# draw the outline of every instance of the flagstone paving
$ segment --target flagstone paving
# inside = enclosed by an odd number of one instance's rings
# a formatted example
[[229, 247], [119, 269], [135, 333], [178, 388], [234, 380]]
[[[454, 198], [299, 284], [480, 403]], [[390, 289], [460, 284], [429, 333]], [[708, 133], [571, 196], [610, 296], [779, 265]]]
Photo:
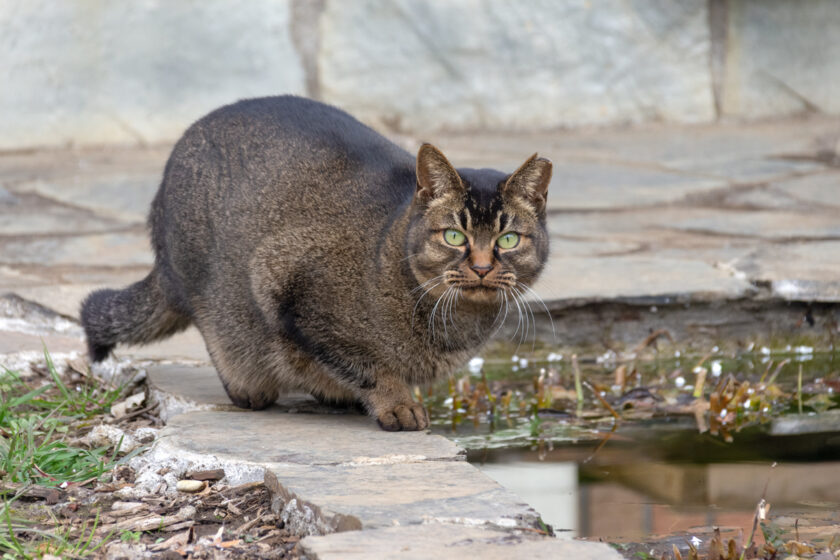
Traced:
[[[492, 166], [511, 171], [535, 151], [555, 161], [548, 220], [553, 245], [550, 262], [535, 290], [554, 310], [586, 305], [608, 302], [645, 303], [646, 317], [656, 313], [657, 302], [713, 303], [721, 307], [744, 300], [767, 308], [778, 303], [834, 305], [840, 298], [840, 119], [818, 116], [780, 122], [683, 127], [650, 126], [636, 129], [445, 135], [431, 139], [459, 166]], [[160, 401], [169, 424], [158, 444], [160, 453], [223, 458], [226, 465], [242, 464], [247, 476], [262, 475], [274, 490], [277, 510], [303, 535], [355, 528], [362, 531], [305, 538], [301, 545], [310, 558], [390, 557], [509, 557], [608, 558], [617, 554], [596, 543], [560, 541], [537, 536], [537, 512], [462, 460], [463, 456], [447, 440], [426, 434], [385, 434], [364, 416], [330, 414], [311, 399], [299, 396], [286, 398], [274, 409], [258, 413], [239, 411], [229, 404], [211, 368], [190, 366], [209, 362], [200, 336], [193, 328], [157, 345], [118, 349], [117, 355], [135, 360], [176, 361], [175, 365], [147, 367], [152, 394]], [[144, 221], [170, 146], [0, 153], [0, 359], [6, 364], [48, 348], [57, 354], [85, 351], [77, 318], [80, 301], [94, 288], [123, 286], [144, 276], [153, 262]], [[400, 143], [413, 150], [421, 139], [401, 138]]]
[[[840, 158], [837, 154], [840, 119], [815, 117], [759, 124], [578, 131], [533, 134], [515, 133], [443, 135], [433, 139], [458, 166], [493, 166], [511, 170], [535, 150], [555, 161], [555, 169], [549, 197], [549, 226], [554, 246], [549, 264], [535, 291], [554, 305], [570, 300], [677, 296], [702, 300], [773, 297], [785, 300], [835, 300], [838, 289], [840, 226]], [[123, 285], [142, 276], [153, 262], [143, 218], [158, 186], [169, 146], [146, 148], [108, 148], [0, 154], [0, 292], [12, 292], [74, 317], [85, 293], [97, 287]], [[402, 138], [400, 143], [413, 150], [418, 141]]]
[[[273, 495], [272, 507], [290, 530], [303, 536], [328, 535], [303, 540], [303, 547], [310, 558], [388, 557], [410, 553], [407, 558], [428, 558], [430, 553], [443, 558], [479, 557], [502, 558], [534, 554], [536, 558], [620, 558], [618, 554], [602, 544], [589, 542], [565, 542], [539, 535], [543, 529], [537, 512], [465, 460], [465, 452], [445, 437], [417, 432], [388, 433], [380, 430], [370, 418], [355, 413], [335, 414], [305, 396], [283, 397], [275, 408], [257, 412], [238, 410], [225, 401], [223, 389], [213, 368], [178, 365], [161, 365], [147, 368], [149, 391], [163, 407], [167, 422], [151, 453], [159, 460], [195, 461], [195, 465], [181, 465], [181, 470], [209, 463], [258, 479], [260, 472]], [[350, 538], [345, 531], [360, 532]]]

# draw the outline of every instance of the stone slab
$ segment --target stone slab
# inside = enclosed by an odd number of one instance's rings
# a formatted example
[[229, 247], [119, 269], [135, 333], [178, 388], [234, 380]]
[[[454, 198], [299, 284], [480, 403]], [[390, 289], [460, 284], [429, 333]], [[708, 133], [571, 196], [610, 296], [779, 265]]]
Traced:
[[[483, 167], [515, 168], [526, 157], [535, 152], [558, 161], [621, 163], [655, 169], [696, 173], [706, 170], [704, 174], [732, 179], [725, 171], [731, 167], [735, 169], [777, 159], [815, 164], [819, 154], [834, 153], [840, 133], [840, 118], [827, 115], [813, 115], [745, 124], [741, 122], [722, 122], [711, 125], [648, 125], [626, 128], [558, 130], [548, 132], [530, 131], [526, 134], [518, 134], [509, 130], [457, 132], [436, 134], [433, 140], [456, 165]], [[407, 150], [420, 146], [416, 143]]]
[[[4, 197], [0, 195], [0, 235], [9, 236], [41, 235], [48, 234], [71, 234], [99, 232], [123, 228], [122, 223], [98, 216], [89, 211], [59, 203], [34, 194], [14, 192]], [[25, 215], [27, 219], [20, 218]]]
[[725, 269], [716, 268], [713, 262], [705, 262], [688, 258], [673, 258], [661, 257], [654, 253], [641, 255], [622, 255], [609, 258], [588, 257], [567, 257], [561, 254], [552, 254], [545, 270], [533, 289], [545, 302], [573, 299], [600, 301], [616, 298], [643, 298], [703, 301], [717, 299], [736, 299], [749, 294], [754, 288], [747, 279], [735, 276]]
[[840, 237], [840, 223], [837, 212], [805, 213], [788, 210], [740, 212], [729, 210], [709, 210], [707, 211], [685, 211], [682, 219], [677, 223], [669, 226], [679, 230], [735, 237], [746, 236], [759, 237], [768, 239], [810, 238], [815, 239]]
[[809, 241], [762, 247], [733, 263], [733, 267], [741, 271], [754, 281], [768, 285], [772, 295], [783, 299], [795, 301], [840, 301], [840, 241]]
[[[579, 124], [633, 122], [660, 119], [679, 122], [699, 122], [714, 119], [714, 104], [708, 67], [710, 40], [706, 2], [698, 0], [677, 3], [609, 1], [594, 7], [570, 0], [525, 7], [500, 0], [484, 2], [478, 11], [472, 3], [430, 2], [376, 0], [366, 3], [327, 1], [320, 22], [321, 48], [317, 59], [322, 97], [349, 110], [359, 118], [403, 130], [509, 129], [532, 130]], [[381, 49], [384, 43], [398, 48]]]
[[787, 194], [796, 200], [813, 208], [818, 208], [822, 209], [833, 208], [836, 212], [840, 212], [840, 196], [838, 196], [838, 186], [840, 186], [840, 171], [834, 171], [817, 174], [813, 174], [780, 182], [774, 182], [773, 187]]
[[425, 461], [419, 462], [327, 466], [267, 465], [279, 482], [279, 499], [275, 509], [284, 517], [300, 516], [302, 505], [311, 509], [317, 505], [318, 525], [335, 527], [342, 520], [362, 529], [411, 525], [432, 522], [466, 525], [489, 525], [505, 528], [521, 527], [538, 528], [538, 514], [521, 499], [466, 462], [458, 461]]
[[179, 364], [159, 364], [147, 368], [147, 379], [150, 389], [198, 405], [212, 405], [227, 406], [231, 404], [230, 400], [227, 396], [216, 372], [213, 367]]
[[840, 24], [840, 11], [833, 0], [813, 0], [805, 3], [759, 0], [735, 0], [728, 3], [728, 30], [726, 38], [726, 66], [723, 86], [722, 109], [724, 114], [754, 118], [806, 112], [833, 113], [840, 111], [840, 82], [835, 78], [840, 72], [840, 60], [836, 55], [840, 45], [840, 36], [835, 32]]
[[771, 435], [783, 436], [792, 435], [826, 433], [835, 433], [840, 432], [840, 410], [828, 410], [816, 414], [794, 415], [788, 415], [772, 420], [770, 431]]
[[21, 197], [34, 197], [113, 221], [136, 223], [145, 223], [151, 201], [161, 181], [165, 164], [171, 149], [169, 144], [138, 149], [129, 149], [122, 147], [114, 147], [106, 149], [84, 149], [47, 152], [12, 153], [0, 154], [0, 184], [5, 184], [9, 190]]
[[[171, 337], [154, 343], [142, 346], [119, 346], [116, 350], [117, 355], [129, 356], [135, 359], [146, 359], [190, 361], [206, 364], [210, 363], [210, 358], [203, 339], [196, 327], [191, 327], [186, 330]], [[219, 382], [219, 390], [222, 390]], [[212, 376], [216, 377], [214, 371]]]
[[76, 352], [81, 355], [87, 350], [84, 341], [78, 337], [55, 335], [41, 335], [0, 329], [0, 365], [2, 365], [2, 355], [26, 352], [34, 352], [42, 355], [45, 347], [51, 353], [63, 353]]
[[9, 287], [9, 290], [26, 299], [37, 303], [66, 316], [78, 319], [82, 301], [94, 290], [105, 287], [121, 287], [126, 285], [125, 283], [101, 284], [92, 284], [58, 283], [57, 279], [48, 273], [40, 277], [41, 282], [29, 284], [18, 282]]
[[291, 1], [259, 0], [231, 9], [225, 2], [175, 5], [155, 2], [112, 4], [15, 0], [0, 3], [0, 51], [5, 52], [0, 63], [0, 74], [16, 86], [0, 88], [0, 149], [76, 144], [128, 143], [142, 145], [177, 138], [190, 123], [214, 108], [241, 98], [281, 93], [303, 93], [304, 71], [290, 34]]
[[606, 162], [554, 161], [554, 171], [548, 199], [548, 209], [553, 210], [584, 210], [639, 207], [674, 203], [690, 195], [724, 187], [727, 183], [723, 180], [698, 173], [694, 174]]
[[[209, 361], [209, 357], [205, 360], [197, 360], [190, 364], [180, 363], [159, 363], [151, 365], [146, 369], [149, 388], [162, 405], [161, 416], [168, 417], [189, 410], [197, 409], [240, 410], [232, 405], [214, 368], [205, 364]], [[280, 396], [275, 404], [278, 409], [288, 412], [299, 412], [313, 414], [326, 414], [347, 413], [347, 409], [340, 409], [321, 404], [308, 394], [294, 393]], [[167, 348], [161, 343], [143, 347], [148, 353], [150, 358], [177, 359], [175, 349], [167, 353]], [[176, 335], [172, 340], [177, 340], [180, 335]], [[134, 358], [142, 357], [129, 353]], [[194, 333], [198, 334], [198, 330], [190, 330]]]
[[[222, 462], [239, 462], [268, 469], [276, 476], [275, 491], [282, 499], [277, 509], [298, 520], [297, 530], [304, 534], [335, 530], [339, 527], [366, 528], [420, 523], [433, 519], [444, 522], [478, 522], [510, 527], [536, 525], [537, 514], [521, 500], [466, 462], [463, 450], [446, 438], [421, 432], [384, 432], [367, 416], [355, 414], [328, 414], [290, 413], [316, 409], [309, 398], [298, 396], [281, 398], [278, 406], [260, 412], [238, 411], [230, 405], [212, 368], [165, 365], [150, 367], [147, 371], [151, 391], [159, 401], [169, 398], [188, 403], [179, 411], [168, 415], [167, 426], [160, 432], [160, 440], [170, 454], [188, 457], [211, 456]], [[299, 519], [302, 514], [313, 519], [304, 523]]]
[[300, 545], [305, 554], [312, 560], [364, 560], [371, 558], [386, 560], [426, 560], [430, 558], [441, 560], [461, 560], [465, 558], [480, 558], [484, 560], [507, 560], [513, 558], [536, 560], [619, 560], [622, 556], [606, 544], [583, 541], [561, 540], [537, 536], [523, 532], [507, 532], [484, 527], [468, 527], [434, 524], [416, 526], [387, 528], [361, 532], [346, 532], [323, 536], [310, 536], [302, 540]]
[[763, 183], [823, 170], [825, 165], [814, 161], [791, 160], [771, 157], [775, 154], [769, 154], [764, 157], [749, 157], [740, 159], [723, 159], [716, 161], [712, 160], [698, 159], [678, 164], [679, 170], [694, 175], [724, 179], [730, 183], [739, 185]]
[[57, 266], [127, 266], [152, 265], [154, 261], [145, 227], [139, 226], [130, 230], [118, 232], [84, 234], [76, 235], [16, 237], [0, 239], [0, 262], [7, 264], [19, 264]]
[[161, 436], [169, 439], [170, 443], [189, 451], [208, 453], [219, 456], [235, 456], [244, 461], [312, 466], [347, 466], [386, 465], [407, 462], [436, 461], [464, 461], [463, 450], [444, 437], [429, 435], [423, 432], [402, 432], [392, 433], [381, 430], [371, 418], [359, 414], [333, 415], [290, 413], [275, 407], [260, 412], [242, 411], [200, 411], [176, 416], [169, 421]]

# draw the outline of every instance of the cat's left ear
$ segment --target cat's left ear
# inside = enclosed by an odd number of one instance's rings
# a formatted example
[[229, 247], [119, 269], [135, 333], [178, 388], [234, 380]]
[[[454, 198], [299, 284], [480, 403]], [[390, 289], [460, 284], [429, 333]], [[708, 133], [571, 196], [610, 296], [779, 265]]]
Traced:
[[416, 174], [417, 190], [414, 198], [422, 204], [427, 204], [433, 199], [454, 191], [459, 192], [464, 190], [463, 184], [457, 172], [440, 150], [428, 143], [424, 143], [418, 151], [416, 166]]
[[536, 152], [506, 180], [501, 189], [503, 196], [516, 196], [524, 198], [534, 205], [538, 213], [544, 211], [550, 181], [552, 174], [552, 162], [545, 158], [538, 158]]

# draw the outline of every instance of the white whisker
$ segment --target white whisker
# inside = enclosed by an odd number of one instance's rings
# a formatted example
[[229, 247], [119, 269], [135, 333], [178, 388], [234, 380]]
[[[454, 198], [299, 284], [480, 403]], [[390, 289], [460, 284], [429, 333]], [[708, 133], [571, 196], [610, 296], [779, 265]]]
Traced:
[[428, 280], [419, 285], [413, 289], [412, 289], [410, 293], [414, 293], [414, 292], [424, 288], [426, 286], [430, 283], [431, 283], [437, 280], [443, 279], [445, 276], [445, 274], [443, 274]]
[[418, 306], [425, 296], [442, 283], [444, 281], [440, 281], [429, 288], [419, 297], [413, 309], [411, 319], [411, 327], [413, 330], [414, 324], [414, 319]]
[[518, 300], [518, 296], [515, 290], [511, 290], [511, 295], [513, 299], [513, 303], [516, 305], [518, 316], [517, 325], [516, 329], [511, 337], [512, 340], [519, 332], [520, 334], [520, 341], [517, 347], [517, 351], [521, 345], [523, 338], [524, 330], [521, 334], [519, 329], [522, 329], [523, 325], [522, 309]]
[[421, 255], [423, 253], [414, 253], [416, 254], [409, 255], [406, 257], [400, 260], [399, 262], [403, 262], [411, 258], [413, 258]]
[[542, 298], [532, 289], [526, 285], [520, 282], [516, 282], [518, 286], [528, 291], [537, 301], [542, 307], [545, 311], [549, 319], [552, 329], [552, 333], [556, 344], [557, 338], [552, 316], [550, 311]]
[[512, 286], [512, 288], [518, 296], [525, 310], [526, 324], [526, 334], [525, 338], [527, 339], [527, 332], [533, 328], [532, 337], [532, 352], [534, 348], [536, 340], [536, 321], [530, 303], [525, 299], [524, 294]]
[[429, 319], [429, 328], [431, 339], [434, 340], [435, 338], [435, 330], [434, 321], [437, 310], [440, 304], [442, 299], [449, 294], [449, 293], [453, 288], [450, 284], [441, 296], [439, 296], [434, 305], [431, 313]]
[[[495, 336], [504, 324], [504, 320], [506, 319], [507, 301], [506, 290], [501, 289], [497, 292], [497, 296], [496, 298], [499, 304], [499, 308], [492, 324], [490, 328], [496, 327], [495, 328], [490, 336], [491, 338]], [[502, 315], [503, 307], [505, 311], [504, 318]], [[501, 321], [498, 320], [502, 317]]]

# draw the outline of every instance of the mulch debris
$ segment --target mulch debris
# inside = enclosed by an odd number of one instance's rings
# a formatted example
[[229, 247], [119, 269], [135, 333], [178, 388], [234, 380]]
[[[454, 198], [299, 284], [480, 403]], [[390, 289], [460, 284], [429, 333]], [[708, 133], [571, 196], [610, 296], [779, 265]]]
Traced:
[[[95, 538], [108, 541], [93, 557], [110, 558], [177, 558], [200, 559], [219, 558], [292, 559], [299, 558], [297, 544], [300, 538], [289, 533], [271, 509], [271, 494], [262, 482], [231, 486], [224, 484], [215, 470], [192, 474], [205, 479], [207, 485], [201, 492], [145, 496], [129, 502], [116, 498], [114, 492], [132, 485], [135, 474], [129, 466], [121, 465], [115, 471], [111, 482], [97, 484], [91, 487], [76, 486], [64, 491], [52, 488], [30, 487], [19, 497], [18, 508], [28, 510], [28, 518], [37, 520], [36, 529], [52, 531], [67, 531], [71, 534], [89, 534], [96, 519]], [[15, 492], [20, 489], [5, 484], [0, 492]]]

